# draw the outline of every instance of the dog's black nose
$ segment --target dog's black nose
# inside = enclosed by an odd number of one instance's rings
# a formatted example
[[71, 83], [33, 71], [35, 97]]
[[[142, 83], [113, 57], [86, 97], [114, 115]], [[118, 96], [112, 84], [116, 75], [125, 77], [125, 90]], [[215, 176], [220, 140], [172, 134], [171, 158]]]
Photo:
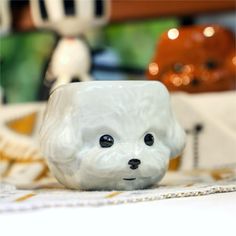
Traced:
[[193, 86], [197, 86], [201, 83], [201, 79], [197, 77], [194, 77], [191, 82], [191, 83]]
[[142, 162], [138, 159], [130, 159], [128, 163], [129, 166], [130, 164], [130, 169], [137, 169], [138, 167], [141, 163]]

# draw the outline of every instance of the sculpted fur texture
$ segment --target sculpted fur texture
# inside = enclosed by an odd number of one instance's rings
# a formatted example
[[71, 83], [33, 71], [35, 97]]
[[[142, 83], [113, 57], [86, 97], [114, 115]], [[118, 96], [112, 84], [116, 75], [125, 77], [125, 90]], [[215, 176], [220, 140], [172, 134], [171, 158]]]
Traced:
[[54, 91], [50, 98], [40, 134], [42, 151], [47, 158], [49, 166], [59, 182], [72, 189], [97, 190], [129, 190], [146, 188], [160, 181], [166, 172], [170, 158], [176, 156], [182, 152], [185, 141], [185, 135], [172, 113], [170, 106], [169, 95], [164, 85], [158, 82], [136, 81], [123, 81], [103, 82], [89, 82], [75, 83], [60, 87]]

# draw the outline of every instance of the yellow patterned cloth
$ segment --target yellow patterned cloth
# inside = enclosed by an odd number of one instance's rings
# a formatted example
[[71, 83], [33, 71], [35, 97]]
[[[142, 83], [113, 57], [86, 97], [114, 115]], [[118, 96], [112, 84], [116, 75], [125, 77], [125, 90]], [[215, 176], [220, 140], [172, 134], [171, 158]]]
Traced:
[[45, 160], [40, 151], [37, 136], [43, 116], [46, 104], [44, 103], [36, 103], [34, 104], [11, 105], [0, 107], [0, 172], [1, 180], [11, 183], [18, 185], [17, 184], [31, 183], [35, 181], [40, 181], [48, 177], [49, 173]]

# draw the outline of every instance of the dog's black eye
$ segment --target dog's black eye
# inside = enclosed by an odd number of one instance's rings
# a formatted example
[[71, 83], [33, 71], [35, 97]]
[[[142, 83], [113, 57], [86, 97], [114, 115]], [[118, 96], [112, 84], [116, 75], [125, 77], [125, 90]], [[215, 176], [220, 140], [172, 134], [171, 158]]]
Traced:
[[154, 143], [154, 138], [152, 134], [149, 133], [145, 135], [144, 140], [145, 144], [149, 146], [152, 146]]
[[177, 73], [179, 73], [183, 72], [184, 66], [183, 64], [179, 63], [175, 63], [173, 66], [173, 71]]
[[217, 69], [218, 65], [219, 64], [215, 61], [213, 60], [210, 60], [206, 61], [204, 65], [205, 65], [205, 66], [208, 70], [212, 70]]
[[107, 148], [111, 147], [114, 143], [114, 140], [112, 136], [108, 135], [103, 135], [102, 137], [101, 135], [99, 142], [101, 147], [103, 148]]

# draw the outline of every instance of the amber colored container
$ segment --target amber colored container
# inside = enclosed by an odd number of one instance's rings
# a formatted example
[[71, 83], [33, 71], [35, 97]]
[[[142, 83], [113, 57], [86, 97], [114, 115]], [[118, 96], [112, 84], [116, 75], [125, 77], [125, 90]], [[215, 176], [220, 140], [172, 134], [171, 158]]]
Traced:
[[164, 83], [170, 91], [184, 91], [190, 93], [210, 92], [232, 90], [236, 89], [236, 54], [235, 37], [233, 33], [227, 29], [217, 25], [204, 26], [200, 25], [184, 27], [177, 29], [170, 29], [162, 35], [158, 43], [152, 60], [148, 67], [147, 74], [148, 79], [153, 80], [158, 80]]

